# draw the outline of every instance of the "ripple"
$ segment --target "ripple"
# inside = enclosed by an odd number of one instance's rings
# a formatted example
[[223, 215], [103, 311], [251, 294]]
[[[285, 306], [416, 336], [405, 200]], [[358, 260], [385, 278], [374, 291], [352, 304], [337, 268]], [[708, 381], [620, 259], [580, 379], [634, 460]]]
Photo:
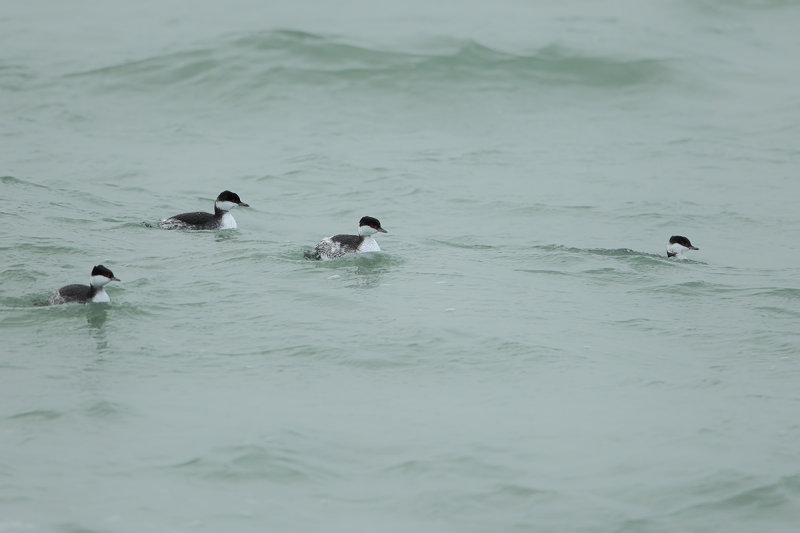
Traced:
[[[768, 511], [786, 505], [792, 504], [800, 499], [800, 475], [796, 474], [782, 477], [775, 481], [767, 483], [755, 484], [750, 480], [744, 480], [733, 487], [728, 483], [705, 492], [708, 500], [676, 511], [675, 515], [692, 514], [701, 514], [718, 511], [730, 511], [739, 513]], [[712, 497], [714, 492], [721, 493], [717, 498]]]
[[41, 409], [26, 411], [7, 417], [12, 420], [25, 419], [30, 419], [47, 421], [61, 419], [64, 415], [62, 412], [53, 410]]
[[216, 449], [207, 456], [194, 458], [185, 462], [174, 465], [172, 468], [185, 472], [192, 476], [208, 479], [241, 480], [262, 479], [285, 482], [295, 482], [309, 479], [307, 468], [295, 458], [293, 451], [278, 449], [272, 449], [257, 445], [233, 446]]

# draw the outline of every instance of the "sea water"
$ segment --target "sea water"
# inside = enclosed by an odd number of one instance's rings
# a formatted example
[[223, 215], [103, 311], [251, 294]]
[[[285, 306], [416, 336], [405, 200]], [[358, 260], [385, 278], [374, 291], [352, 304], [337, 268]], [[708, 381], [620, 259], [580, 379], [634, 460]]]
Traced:
[[[322, 531], [553, 532], [795, 531], [800, 520], [800, 220], [798, 179], [800, 4], [791, 1], [437, 2], [80, 2], [5, 2], [0, 15], [0, 352], [0, 532]], [[308, 261], [302, 253], [330, 234], [353, 233], [364, 215], [378, 217], [388, 232], [377, 237], [383, 252], [327, 262]], [[228, 188], [252, 207], [233, 210], [239, 229], [220, 233], [159, 230], [157, 220], [186, 211], [211, 211], [216, 195]], [[87, 281], [93, 265], [102, 263], [123, 281], [107, 285], [110, 305], [41, 305], [53, 289]], [[665, 244], [677, 233], [701, 249], [682, 261], [666, 259]]]

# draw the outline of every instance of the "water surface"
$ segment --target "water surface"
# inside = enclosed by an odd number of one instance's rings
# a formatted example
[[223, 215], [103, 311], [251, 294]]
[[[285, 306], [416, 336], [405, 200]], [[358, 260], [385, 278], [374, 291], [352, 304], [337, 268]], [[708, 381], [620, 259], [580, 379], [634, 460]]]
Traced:
[[[4, 348], [0, 363], [0, 531], [625, 531], [794, 531], [800, 517], [799, 406], [800, 229], [797, 179], [800, 71], [794, 68], [800, 7], [796, 2], [671, 1], [655, 6], [633, 3], [412, 2], [388, 6], [364, 2], [276, 4], [243, 0], [222, 4], [45, 2], [11, 4], [0, 19], [1, 132], [0, 330]], [[330, 234], [352, 232], [363, 215], [377, 216], [389, 233], [378, 236], [383, 253], [326, 262], [307, 261], [302, 252]], [[238, 231], [174, 233], [153, 226], [161, 217], [211, 208], [216, 195], [227, 188], [253, 207], [234, 210]], [[94, 264], [109, 266], [123, 282], [110, 284], [108, 306], [41, 306], [50, 291], [69, 283], [85, 283]], [[685, 234], [701, 249], [685, 261], [667, 260], [663, 249], [672, 234]]]

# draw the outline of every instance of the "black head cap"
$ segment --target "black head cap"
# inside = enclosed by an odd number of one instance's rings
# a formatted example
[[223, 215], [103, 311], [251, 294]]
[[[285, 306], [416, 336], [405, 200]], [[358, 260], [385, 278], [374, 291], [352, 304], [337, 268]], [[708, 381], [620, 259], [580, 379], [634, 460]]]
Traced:
[[689, 239], [683, 236], [671, 236], [668, 244], [679, 244], [688, 248], [693, 249], [697, 249], [691, 243]]
[[243, 203], [238, 195], [238, 194], [232, 192], [228, 190], [226, 190], [221, 193], [217, 197], [216, 201], [225, 201], [234, 203], [240, 206], [249, 207], [248, 204]]
[[102, 265], [95, 265], [91, 273], [91, 276], [101, 275], [111, 279], [116, 279], [113, 273], [107, 268]]
[[373, 217], [365, 216], [360, 219], [359, 223], [359, 227], [365, 226], [369, 226], [378, 231], [386, 233], [387, 231], [382, 228], [379, 220]]

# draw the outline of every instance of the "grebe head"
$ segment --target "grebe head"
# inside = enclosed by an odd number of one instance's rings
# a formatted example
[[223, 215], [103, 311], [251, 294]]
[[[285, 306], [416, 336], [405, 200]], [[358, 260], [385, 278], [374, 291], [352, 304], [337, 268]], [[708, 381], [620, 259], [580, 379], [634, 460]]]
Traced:
[[371, 235], [377, 232], [387, 233], [387, 231], [381, 227], [381, 224], [379, 220], [373, 217], [365, 216], [360, 219], [359, 225], [359, 229], [358, 234], [361, 236]]
[[237, 194], [227, 190], [220, 193], [215, 202], [215, 209], [221, 211], [229, 211], [237, 206], [245, 207], [249, 207], [249, 205], [242, 202], [240, 198]]
[[683, 252], [690, 250], [699, 250], [699, 248], [693, 246], [688, 238], [677, 235], [670, 238], [668, 247], [667, 248], [667, 253], [668, 257], [683, 257]]
[[111, 281], [121, 281], [117, 278], [116, 278], [110, 270], [102, 265], [96, 265], [91, 272], [90, 281], [90, 285], [97, 288], [102, 287]]

